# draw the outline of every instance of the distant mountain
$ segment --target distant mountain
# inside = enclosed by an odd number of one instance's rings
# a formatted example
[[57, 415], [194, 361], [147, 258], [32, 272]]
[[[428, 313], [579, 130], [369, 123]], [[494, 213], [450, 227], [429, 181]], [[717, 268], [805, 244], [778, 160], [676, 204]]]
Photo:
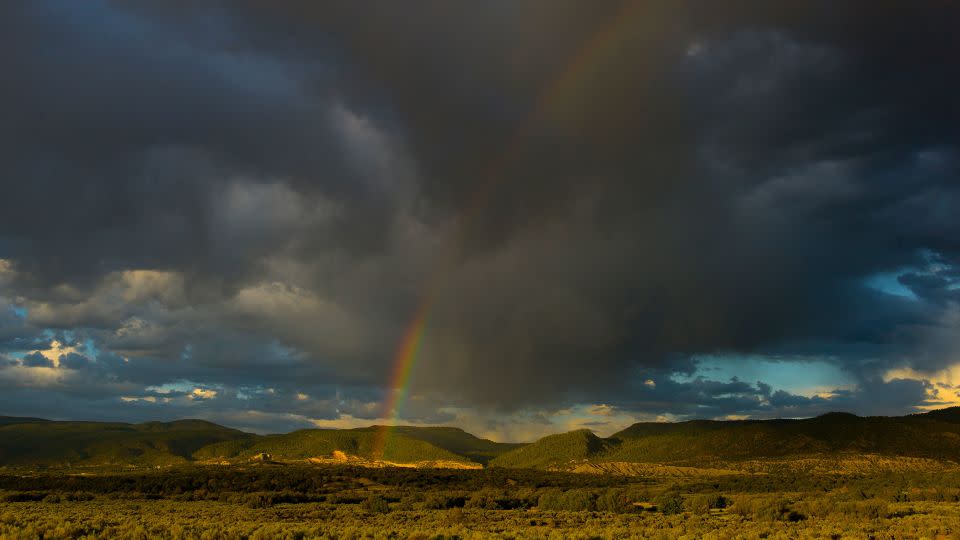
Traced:
[[248, 437], [246, 433], [201, 420], [184, 420], [166, 423], [154, 422], [139, 424], [88, 422], [58, 422], [29, 419], [25, 421], [0, 423], [0, 465], [69, 465], [129, 464], [150, 465], [173, 464], [189, 461], [192, 453], [209, 444]]
[[948, 408], [935, 410], [924, 413], [913, 415], [913, 417], [926, 418], [947, 422], [960, 424], [960, 407], [950, 407]]
[[107, 465], [165, 465], [208, 460], [243, 460], [262, 453], [270, 454], [274, 459], [303, 459], [330, 455], [336, 450], [365, 459], [377, 458], [400, 463], [434, 461], [484, 464], [492, 458], [520, 445], [497, 443], [476, 437], [458, 428], [397, 426], [388, 429], [382, 455], [374, 456], [374, 447], [383, 430], [377, 426], [350, 430], [310, 429], [284, 434], [262, 436], [243, 432], [200, 420], [187, 420], [136, 424], [89, 422], [59, 422], [33, 418], [0, 417], [0, 465], [24, 466]]
[[932, 458], [960, 462], [960, 407], [901, 417], [860, 417], [847, 413], [829, 413], [815, 418], [796, 420], [692, 421], [673, 423], [637, 423], [606, 439], [590, 438], [580, 431], [550, 436], [494, 459], [490, 464], [507, 467], [554, 467], [584, 462], [628, 462], [689, 464], [710, 461], [732, 461], [817, 454], [834, 454], [851, 453]]
[[583, 429], [566, 433], [550, 435], [543, 438], [532, 444], [526, 445], [501, 455], [490, 461], [489, 466], [520, 468], [546, 468], [578, 461], [583, 461], [595, 456], [601, 455], [609, 449], [611, 445], [609, 441], [599, 438], [589, 430]]
[[194, 455], [194, 459], [226, 459], [250, 457], [262, 453], [268, 453], [277, 458], [298, 459], [327, 456], [338, 450], [350, 455], [368, 459], [381, 459], [394, 462], [445, 461], [486, 464], [490, 459], [521, 445], [494, 442], [479, 438], [458, 428], [398, 426], [388, 428], [382, 456], [374, 456], [374, 446], [378, 438], [383, 437], [381, 425], [372, 427], [342, 430], [332, 429], [307, 429], [279, 435], [256, 436], [224, 442], [200, 449]]
[[48, 422], [49, 420], [38, 418], [24, 417], [20, 417], [0, 416], [0, 426], [10, 424], [36, 423], [41, 422]]
[[254, 435], [197, 419], [137, 424], [89, 422], [59, 422], [33, 418], [0, 417], [0, 466], [129, 465], [161, 465], [203, 461], [244, 461], [264, 452], [279, 460], [329, 456], [335, 451], [367, 459], [377, 458], [399, 463], [440, 461], [517, 468], [574, 468], [585, 464], [648, 463], [683, 465], [816, 455], [842, 456], [872, 454], [960, 461], [960, 407], [900, 417], [860, 417], [846, 413], [832, 413], [809, 419], [721, 421], [696, 420], [676, 423], [637, 423], [608, 438], [600, 438], [587, 429], [551, 435], [530, 444], [504, 444], [482, 439], [457, 428], [400, 426], [389, 428], [382, 456], [373, 454], [383, 428], [376, 426], [354, 429], [309, 429], [274, 435]]
[[[524, 446], [524, 444], [510, 443], [499, 443], [477, 437], [459, 428], [451, 427], [428, 427], [398, 426], [390, 428], [392, 433], [427, 442], [437, 447], [468, 458], [474, 462], [486, 465], [492, 459], [513, 449]], [[378, 425], [367, 428], [360, 428], [355, 431], [371, 431], [380, 429]]]
[[467, 457], [453, 453], [428, 442], [399, 433], [391, 433], [386, 437], [382, 455], [373, 455], [378, 434], [373, 430], [306, 429], [280, 435], [255, 436], [211, 445], [200, 449], [192, 455], [196, 459], [217, 459], [248, 458], [265, 452], [278, 459], [302, 459], [331, 455], [336, 449], [347, 454], [368, 459], [380, 459], [396, 462], [441, 461], [470, 462]]

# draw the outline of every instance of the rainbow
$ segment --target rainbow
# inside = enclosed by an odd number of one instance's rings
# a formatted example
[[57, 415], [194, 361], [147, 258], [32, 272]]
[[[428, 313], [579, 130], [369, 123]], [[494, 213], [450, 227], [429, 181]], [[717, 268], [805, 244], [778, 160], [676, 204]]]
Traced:
[[485, 180], [471, 193], [470, 202], [458, 216], [446, 245], [446, 254], [441, 258], [418, 303], [412, 319], [407, 326], [393, 359], [393, 369], [387, 388], [387, 395], [383, 402], [380, 417], [388, 420], [387, 424], [377, 427], [373, 445], [373, 457], [383, 459], [388, 437], [392, 427], [401, 422], [401, 412], [424, 340], [432, 307], [439, 285], [439, 277], [453, 261], [456, 250], [472, 219], [485, 205], [495, 188], [504, 180], [503, 172], [514, 160], [531, 131], [565, 100], [572, 100], [583, 88], [589, 68], [619, 45], [622, 38], [630, 36], [626, 32], [644, 4], [643, 0], [627, 0], [610, 20], [582, 46], [556, 78], [547, 85], [536, 101], [533, 110], [518, 127], [508, 143], [483, 176]]
[[388, 425], [377, 426], [374, 437], [372, 454], [375, 459], [383, 459], [390, 430], [393, 425], [400, 421], [400, 409], [405, 399], [411, 375], [415, 366], [419, 351], [423, 342], [432, 303], [432, 295], [426, 295], [420, 301], [416, 314], [404, 333], [393, 362], [394, 367], [388, 388], [388, 394], [383, 403], [381, 417], [389, 418], [393, 421]]

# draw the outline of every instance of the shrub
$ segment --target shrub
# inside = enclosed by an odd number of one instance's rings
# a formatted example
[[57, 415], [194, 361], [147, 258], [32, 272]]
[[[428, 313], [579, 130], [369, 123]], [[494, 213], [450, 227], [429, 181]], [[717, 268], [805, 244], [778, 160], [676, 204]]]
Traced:
[[371, 495], [361, 503], [361, 507], [365, 510], [372, 513], [388, 513], [390, 509], [388, 501], [382, 495]]
[[433, 494], [424, 501], [424, 508], [429, 509], [439, 509], [462, 508], [466, 503], [466, 497], [460, 496], [453, 496], [442, 494]]
[[709, 503], [711, 509], [723, 509], [728, 506], [730, 501], [724, 496], [720, 494], [715, 494], [711, 496]]
[[457, 525], [463, 523], [464, 519], [464, 513], [461, 507], [453, 507], [448, 510], [445, 517], [445, 521], [447, 526], [452, 526]]
[[720, 494], [699, 494], [690, 497], [685, 503], [685, 507], [692, 512], [699, 514], [708, 514], [713, 509], [717, 509], [726, 508], [728, 500]]
[[501, 509], [496, 501], [501, 497], [498, 492], [490, 490], [483, 490], [474, 493], [469, 499], [464, 507], [469, 508], [476, 508], [490, 510], [494, 510]]
[[848, 516], [854, 516], [864, 519], [876, 519], [887, 516], [889, 512], [888, 504], [884, 501], [876, 499], [870, 499], [872, 500], [853, 502], [841, 502], [836, 505], [837, 511]]
[[836, 501], [831, 498], [820, 497], [820, 498], [807, 499], [802, 502], [800, 507], [805, 514], [812, 517], [822, 518], [828, 516], [834, 512], [836, 508]]
[[577, 489], [564, 492], [562, 499], [563, 509], [570, 511], [591, 511], [596, 509], [595, 500], [596, 502], [596, 495], [590, 491]]
[[9, 492], [7, 493], [0, 494], [0, 502], [35, 502], [44, 500], [48, 494], [45, 492]]
[[696, 514], [708, 514], [710, 510], [709, 495], [699, 494], [689, 497], [685, 502], [685, 508]]
[[787, 500], [781, 497], [769, 497], [763, 496], [747, 497], [737, 498], [737, 500], [732, 508], [733, 513], [758, 520], [765, 521], [775, 521], [779, 520], [794, 521], [799, 521], [806, 518], [804, 515], [791, 509]]
[[[265, 508], [282, 503], [298, 503], [322, 501], [325, 500], [325, 496], [320, 495], [318, 496], [295, 492], [287, 490], [280, 492], [256, 492], [240, 496], [244, 504], [251, 508]], [[239, 494], [234, 494], [234, 501]], [[227, 500], [232, 500], [228, 495]]]
[[273, 499], [272, 494], [264, 492], [259, 492], [257, 493], [252, 493], [248, 494], [244, 497], [245, 503], [249, 508], [267, 508], [273, 505]]
[[482, 490], [473, 494], [467, 502], [465, 508], [475, 508], [487, 510], [507, 510], [523, 508], [527, 508], [537, 505], [535, 500], [532, 504], [527, 498], [506, 496], [503, 492], [495, 490]]
[[562, 490], [557, 489], [549, 489], [541, 494], [538, 500], [538, 507], [542, 510], [559, 510], [561, 505]]
[[658, 496], [652, 501], [660, 512], [669, 515], [682, 513], [684, 509], [684, 502], [682, 496], [677, 492], [667, 492]]
[[347, 493], [340, 494], [335, 494], [329, 497], [328, 500], [331, 504], [337, 505], [346, 504], [356, 504], [361, 503], [364, 499], [353, 494]]
[[70, 492], [64, 493], [60, 495], [61, 500], [66, 501], [77, 501], [79, 502], [92, 500], [96, 498], [94, 494], [92, 493], [80, 491]]
[[635, 511], [636, 508], [633, 503], [626, 490], [619, 488], [609, 488], [600, 493], [595, 502], [596, 508], [599, 511], [618, 513], [627, 513]]
[[541, 495], [538, 502], [538, 506], [543, 510], [578, 511], [590, 511], [596, 509], [596, 497], [592, 492], [585, 490], [573, 489], [565, 492], [558, 490], [548, 490]]

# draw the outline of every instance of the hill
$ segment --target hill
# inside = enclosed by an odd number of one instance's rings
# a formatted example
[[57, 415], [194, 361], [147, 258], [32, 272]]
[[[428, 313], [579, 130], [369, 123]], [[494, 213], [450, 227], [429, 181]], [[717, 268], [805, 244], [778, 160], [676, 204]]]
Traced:
[[265, 452], [277, 459], [302, 459], [330, 455], [336, 450], [366, 459], [381, 459], [394, 462], [441, 461], [470, 462], [468, 458], [439, 447], [426, 441], [411, 437], [402, 433], [391, 433], [386, 437], [382, 456], [374, 456], [374, 448], [378, 435], [374, 428], [365, 428], [361, 430], [307, 429], [279, 435], [256, 436], [219, 443], [202, 448], [193, 454], [194, 459], [221, 459], [248, 458]]
[[960, 407], [950, 407], [948, 408], [940, 409], [914, 415], [911, 417], [932, 419], [950, 423], [956, 423], [960, 424]]
[[683, 422], [654, 428], [647, 424], [636, 424], [610, 437], [615, 444], [600, 458], [609, 461], [631, 461], [664, 462], [711, 459], [722, 460], [738, 460], [810, 454], [863, 453], [955, 460], [960, 459], [960, 423], [941, 420], [939, 416], [926, 414], [901, 417], [860, 417], [846, 413], [830, 413], [815, 418], [798, 420], [784, 420], [712, 422], [704, 421]]
[[366, 460], [379, 459], [397, 463], [440, 462], [489, 465], [499, 467], [609, 471], [633, 469], [622, 464], [649, 464], [706, 467], [738, 462], [742, 468], [752, 461], [784, 462], [800, 459], [831, 459], [841, 464], [851, 457], [874, 455], [880, 459], [895, 458], [960, 462], [960, 407], [898, 417], [860, 417], [846, 413], [831, 413], [814, 418], [728, 421], [696, 420], [674, 423], [637, 423], [605, 439], [587, 430], [550, 435], [530, 444], [497, 443], [477, 437], [457, 428], [399, 426], [388, 429], [382, 456], [374, 450], [384, 431], [380, 426], [352, 429], [306, 429], [284, 434], [258, 436], [197, 419], [136, 424], [97, 422], [61, 422], [32, 418], [0, 417], [0, 466], [27, 466], [168, 465], [197, 461], [244, 461], [264, 452], [279, 460], [296, 460], [328, 456], [337, 450]]
[[720, 421], [698, 420], [674, 423], [637, 423], [604, 440], [582, 431], [550, 436], [491, 460], [490, 465], [505, 467], [574, 468], [583, 463], [651, 463], [701, 466], [706, 463], [741, 462], [749, 460], [776, 459], [804, 456], [878, 455], [953, 461], [960, 461], [960, 408], [951, 408], [900, 417], [860, 417], [847, 413], [831, 413], [808, 419]]
[[199, 460], [243, 460], [265, 452], [277, 459], [303, 459], [330, 455], [336, 450], [365, 459], [377, 458], [400, 463], [440, 461], [462, 463], [482, 463], [519, 445], [497, 443], [476, 437], [458, 428], [400, 426], [388, 429], [382, 456], [374, 456], [374, 447], [383, 429], [376, 426], [351, 430], [309, 429], [283, 434], [261, 436], [243, 432], [200, 420], [187, 420], [136, 424], [93, 422], [61, 422], [32, 418], [0, 417], [0, 465], [23, 466], [167, 465]]
[[39, 418], [23, 417], [0, 416], [0, 425], [31, 423], [48, 422], [48, 420]]
[[154, 422], [140, 424], [85, 422], [63, 422], [43, 421], [7, 422], [0, 425], [0, 465], [96, 465], [119, 464], [156, 465], [181, 463], [189, 460], [192, 453], [208, 444], [248, 437], [245, 433], [201, 420], [182, 420], [168, 423]]
[[[486, 465], [491, 459], [514, 449], [525, 445], [521, 443], [499, 443], [477, 437], [459, 428], [451, 427], [429, 427], [398, 426], [390, 428], [392, 433], [423, 441], [458, 455], [466, 457], [475, 462]], [[378, 425], [367, 428], [360, 428], [355, 431], [370, 431], [379, 429]]]
[[609, 448], [612, 443], [598, 437], [589, 430], [583, 429], [566, 433], [551, 435], [543, 438], [534, 443], [520, 447], [497, 457], [489, 462], [490, 466], [518, 468], [547, 468], [555, 466], [564, 466], [572, 463], [584, 461], [601, 454]]

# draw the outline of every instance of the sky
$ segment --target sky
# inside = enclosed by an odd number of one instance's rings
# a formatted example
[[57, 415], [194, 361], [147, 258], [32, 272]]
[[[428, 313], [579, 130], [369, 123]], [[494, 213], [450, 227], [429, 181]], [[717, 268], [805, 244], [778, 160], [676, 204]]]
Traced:
[[843, 410], [863, 415], [897, 415], [960, 404], [960, 41], [958, 4], [936, 1], [781, 2], [497, 0], [493, 1], [37, 1], [0, 4], [0, 400], [0, 414], [128, 422], [198, 417], [259, 433], [391, 423], [458, 426], [496, 441], [521, 441], [584, 426], [606, 436], [636, 421], [799, 417]]

